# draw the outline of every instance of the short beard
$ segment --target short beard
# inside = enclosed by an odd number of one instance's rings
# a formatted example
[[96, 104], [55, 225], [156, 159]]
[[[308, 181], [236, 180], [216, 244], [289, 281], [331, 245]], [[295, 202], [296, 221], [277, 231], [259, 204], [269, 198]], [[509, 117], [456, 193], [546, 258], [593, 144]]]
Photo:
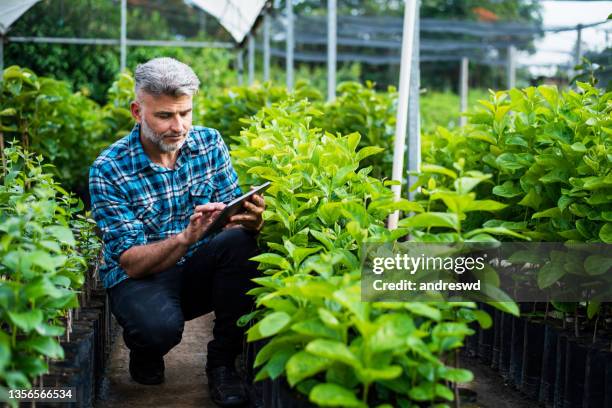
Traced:
[[186, 136], [188, 132], [182, 133], [178, 135], [185, 137], [184, 139], [178, 143], [170, 144], [164, 142], [164, 138], [167, 136], [172, 136], [176, 135], [176, 133], [169, 131], [161, 133], [157, 133], [152, 130], [149, 126], [143, 117], [141, 125], [141, 134], [147, 139], [157, 146], [161, 151], [165, 153], [169, 153], [174, 152], [178, 150], [182, 147], [186, 140]]

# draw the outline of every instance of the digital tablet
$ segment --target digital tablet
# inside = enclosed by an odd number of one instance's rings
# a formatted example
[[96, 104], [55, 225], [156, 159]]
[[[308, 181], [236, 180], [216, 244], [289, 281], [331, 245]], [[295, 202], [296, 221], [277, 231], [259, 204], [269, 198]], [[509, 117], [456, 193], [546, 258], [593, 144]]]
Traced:
[[227, 224], [230, 217], [240, 212], [244, 211], [243, 203], [255, 194], [261, 194], [272, 184], [269, 181], [253, 189], [239, 197], [231, 201], [222, 211], [219, 215], [206, 230], [204, 233], [203, 238], [216, 232], [223, 228]]

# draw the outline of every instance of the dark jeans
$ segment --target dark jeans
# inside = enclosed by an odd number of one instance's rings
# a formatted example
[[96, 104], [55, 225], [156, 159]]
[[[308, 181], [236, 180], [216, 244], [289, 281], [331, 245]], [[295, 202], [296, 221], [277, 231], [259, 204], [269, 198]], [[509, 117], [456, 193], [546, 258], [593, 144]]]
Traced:
[[185, 322], [210, 312], [215, 311], [213, 340], [208, 343], [207, 369], [222, 365], [233, 365], [234, 359], [242, 350], [244, 330], [236, 325], [237, 318], [253, 309], [253, 298], [244, 293], [256, 285], [250, 280], [258, 275], [257, 264], [249, 259], [257, 254], [256, 239], [239, 227], [222, 232], [198, 249], [183, 266], [177, 265], [162, 272], [139, 279], [128, 278], [108, 290], [112, 311], [123, 329], [123, 337], [128, 348], [140, 357], [160, 358], [180, 342]]

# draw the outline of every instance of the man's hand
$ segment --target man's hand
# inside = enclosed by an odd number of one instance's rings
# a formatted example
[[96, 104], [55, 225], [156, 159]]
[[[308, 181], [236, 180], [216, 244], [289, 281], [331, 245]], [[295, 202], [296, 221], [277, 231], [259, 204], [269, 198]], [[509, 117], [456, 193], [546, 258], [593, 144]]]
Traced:
[[207, 204], [196, 206], [193, 215], [191, 215], [189, 224], [177, 237], [184, 246], [189, 246], [195, 243], [201, 239], [205, 231], [226, 206], [224, 203], [207, 203]]
[[229, 222], [225, 228], [232, 228], [241, 225], [245, 228], [252, 231], [259, 231], [263, 226], [263, 220], [262, 215], [265, 208], [265, 202], [263, 196], [255, 193], [250, 199], [245, 201], [243, 205], [246, 211], [242, 213], [230, 217]]

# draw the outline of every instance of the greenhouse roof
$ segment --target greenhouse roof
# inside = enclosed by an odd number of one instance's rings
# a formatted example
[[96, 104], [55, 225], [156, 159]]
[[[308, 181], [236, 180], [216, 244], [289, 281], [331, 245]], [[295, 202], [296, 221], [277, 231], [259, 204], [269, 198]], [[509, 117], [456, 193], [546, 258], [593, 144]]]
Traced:
[[[219, 22], [232, 36], [236, 42], [241, 43], [250, 31], [266, 3], [266, 0], [185, 0], [185, 2], [201, 9], [216, 18]], [[0, 34], [4, 35], [12, 24], [24, 13], [40, 0], [4, 0], [0, 2]]]
[[36, 3], [40, 0], [5, 0], [0, 3], [0, 34], [4, 35], [12, 24], [15, 21], [24, 13]]
[[250, 31], [266, 3], [266, 0], [186, 0], [186, 2], [200, 8], [211, 15], [217, 18], [219, 22], [232, 36], [236, 42], [241, 43]]

